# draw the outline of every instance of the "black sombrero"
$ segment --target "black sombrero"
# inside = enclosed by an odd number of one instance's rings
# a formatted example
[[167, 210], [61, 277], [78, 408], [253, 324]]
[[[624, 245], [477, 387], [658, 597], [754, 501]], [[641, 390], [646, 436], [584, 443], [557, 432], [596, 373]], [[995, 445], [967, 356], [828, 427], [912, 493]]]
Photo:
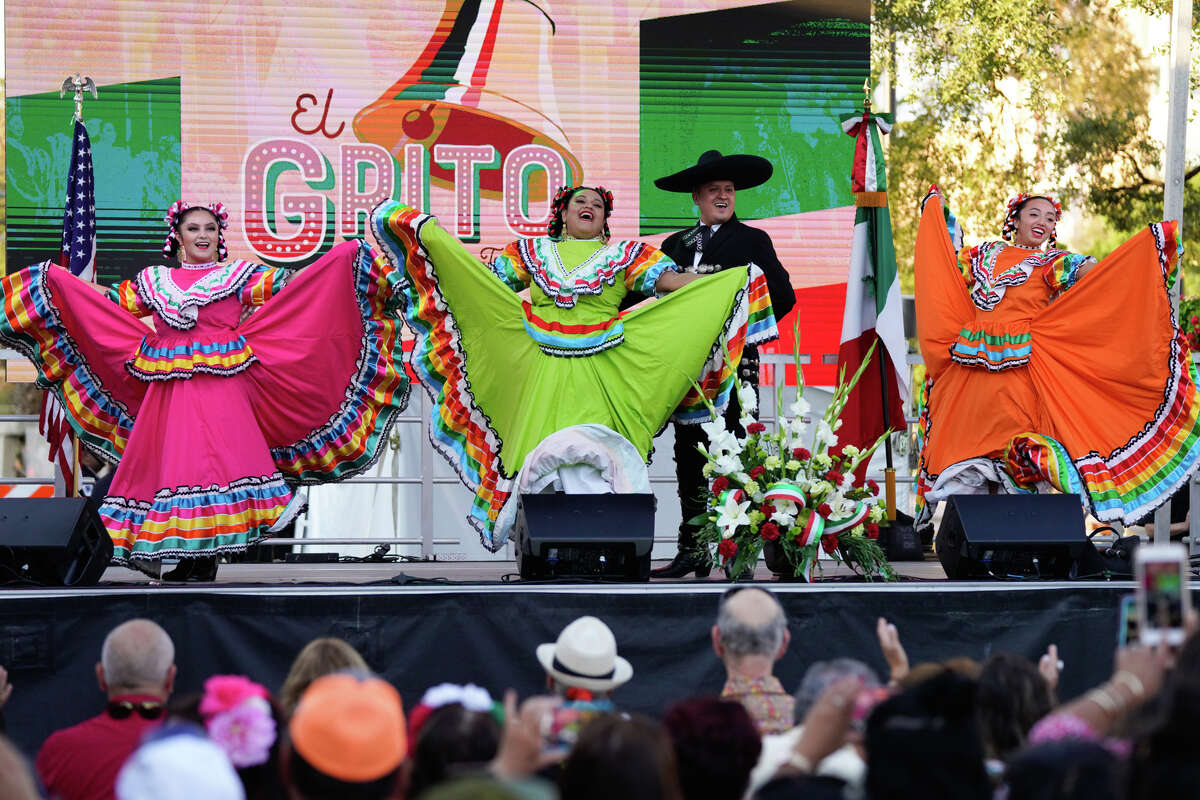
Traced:
[[654, 181], [656, 187], [665, 191], [690, 193], [697, 187], [714, 180], [731, 180], [737, 190], [752, 188], [765, 183], [773, 174], [773, 166], [767, 159], [757, 156], [741, 154], [725, 156], [716, 150], [709, 150], [702, 154], [695, 165]]

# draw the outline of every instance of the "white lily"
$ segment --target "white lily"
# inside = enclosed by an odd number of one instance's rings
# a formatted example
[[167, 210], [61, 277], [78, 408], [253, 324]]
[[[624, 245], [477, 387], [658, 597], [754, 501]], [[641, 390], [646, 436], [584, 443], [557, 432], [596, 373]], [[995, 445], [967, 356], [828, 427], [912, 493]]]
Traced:
[[792, 500], [784, 498], [778, 498], [771, 501], [775, 508], [775, 512], [771, 516], [771, 521], [782, 527], [789, 527], [794, 523], [798, 509], [796, 505]]
[[731, 493], [726, 498], [724, 503], [718, 509], [717, 526], [722, 529], [722, 538], [731, 538], [739, 525], [747, 525], [751, 522], [746, 512], [750, 505], [750, 501], [737, 502], [735, 493]]

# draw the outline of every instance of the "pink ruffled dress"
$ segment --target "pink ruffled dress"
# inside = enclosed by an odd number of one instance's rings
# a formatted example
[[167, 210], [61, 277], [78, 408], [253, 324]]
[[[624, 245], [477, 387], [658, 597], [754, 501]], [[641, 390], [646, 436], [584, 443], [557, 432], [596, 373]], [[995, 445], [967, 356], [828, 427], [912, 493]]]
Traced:
[[[58, 395], [80, 440], [100, 456], [119, 464], [100, 515], [114, 541], [114, 562], [239, 551], [265, 536], [292, 497], [291, 486], [339, 480], [367, 469], [378, 456], [393, 421], [406, 402], [410, 382], [398, 368], [400, 274], [363, 244], [344, 243], [298, 273], [237, 261], [191, 267], [151, 266], [106, 294], [48, 262], [8, 275], [1, 284], [5, 301], [0, 340], [26, 354], [39, 370], [39, 384]], [[139, 317], [153, 315], [153, 331]]]

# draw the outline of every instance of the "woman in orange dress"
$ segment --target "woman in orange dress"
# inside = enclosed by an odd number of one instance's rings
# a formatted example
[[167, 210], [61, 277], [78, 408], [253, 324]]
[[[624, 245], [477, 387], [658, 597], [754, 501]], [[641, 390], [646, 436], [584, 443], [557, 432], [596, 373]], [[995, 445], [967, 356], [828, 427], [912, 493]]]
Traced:
[[1100, 262], [1056, 247], [1055, 227], [1062, 209], [1052, 197], [1021, 194], [1009, 201], [1001, 241], [988, 241], [970, 249], [957, 246], [954, 222], [935, 185], [925, 199], [916, 244], [916, 306], [918, 335], [927, 370], [927, 404], [921, 420], [923, 443], [919, 469], [920, 522], [928, 519], [935, 504], [953, 494], [1053, 490], [1079, 494], [1086, 509], [1101, 520], [1134, 523], [1165, 501], [1200, 466], [1200, 405], [1190, 350], [1177, 325], [1168, 294], [1175, 277], [1179, 249], [1174, 221], [1149, 225]]

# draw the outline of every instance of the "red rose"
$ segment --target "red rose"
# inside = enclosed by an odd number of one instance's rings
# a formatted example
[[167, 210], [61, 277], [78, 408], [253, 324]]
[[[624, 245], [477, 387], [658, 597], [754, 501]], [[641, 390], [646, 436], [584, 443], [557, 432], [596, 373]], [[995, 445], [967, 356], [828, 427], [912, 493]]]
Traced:
[[760, 422], [756, 421], [747, 425], [746, 429], [749, 434], [758, 434], [763, 432], [766, 430], [766, 426]]
[[713, 481], [712, 488], [714, 495], [718, 495], [722, 492], [729, 488], [729, 480], [724, 476], [720, 476]]
[[830, 469], [826, 474], [824, 479], [836, 485], [840, 486], [844, 480], [844, 476], [840, 471]]
[[832, 512], [831, 506], [827, 503], [823, 503], [818, 507], [817, 511], [822, 517], [827, 519], [831, 516]]
[[866, 523], [865, 528], [866, 534], [868, 538], [873, 540], [878, 538], [880, 530], [879, 525], [875, 523]]
[[804, 461], [811, 458], [811, 452], [805, 448], [801, 447], [793, 449], [793, 456], [798, 460]]
[[761, 506], [760, 510], [768, 519], [775, 514], [777, 509], [770, 503], [765, 503]]
[[772, 522], [766, 522], [759, 528], [763, 539], [771, 541], [779, 540], [780, 535], [780, 531], [777, 525]]
[[738, 548], [737, 543], [732, 539], [723, 539], [718, 546], [718, 552], [724, 559], [729, 560], [733, 559], [736, 555]]
[[751, 479], [756, 480], [765, 473], [766, 469], [762, 466], [754, 466], [749, 472]]
[[877, 495], [879, 492], [879, 486], [876, 481], [872, 480], [868, 480], [866, 484], [871, 493]]
[[821, 537], [821, 545], [825, 552], [832, 554], [837, 550], [839, 541], [837, 536], [832, 534], [826, 534]]

